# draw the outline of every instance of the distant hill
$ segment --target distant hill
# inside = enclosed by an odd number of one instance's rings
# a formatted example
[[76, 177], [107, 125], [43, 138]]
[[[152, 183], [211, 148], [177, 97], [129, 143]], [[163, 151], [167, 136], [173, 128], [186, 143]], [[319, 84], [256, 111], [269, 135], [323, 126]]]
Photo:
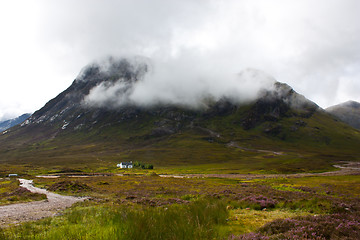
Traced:
[[360, 129], [360, 103], [355, 101], [348, 101], [344, 103], [343, 103], [327, 108], [326, 111], [331, 114], [338, 118], [344, 122], [355, 128]]
[[0, 121], [0, 131], [4, 131], [10, 128], [23, 122], [31, 116], [31, 115], [29, 112], [18, 117], [13, 119], [9, 119], [4, 121]]
[[34, 113], [26, 122], [11, 129], [7, 133], [0, 136], [0, 163], [31, 164], [55, 168], [68, 167], [84, 168], [110, 166], [114, 166], [121, 161], [137, 161], [154, 164], [155, 168], [164, 167], [181, 167], [184, 171], [195, 172], [199, 169], [209, 172], [223, 171], [228, 172], [292, 172], [315, 171], [330, 169], [334, 162], [340, 160], [359, 160], [358, 151], [360, 144], [360, 132], [332, 117], [317, 105], [296, 92], [289, 86], [283, 83], [276, 82], [271, 89], [264, 89], [259, 94], [258, 98], [247, 102], [238, 102], [225, 96], [218, 100], [205, 98], [203, 108], [191, 108], [178, 105], [161, 103], [147, 107], [139, 106], [129, 103], [117, 108], [87, 106], [83, 101], [95, 86], [112, 86], [117, 82], [121, 83], [122, 88], [118, 88], [119, 94], [126, 95], [138, 78], [147, 72], [146, 65], [134, 66], [125, 59], [112, 63], [108, 71], [103, 72], [100, 66], [92, 65], [85, 69], [70, 87], [48, 102], [45, 106]]

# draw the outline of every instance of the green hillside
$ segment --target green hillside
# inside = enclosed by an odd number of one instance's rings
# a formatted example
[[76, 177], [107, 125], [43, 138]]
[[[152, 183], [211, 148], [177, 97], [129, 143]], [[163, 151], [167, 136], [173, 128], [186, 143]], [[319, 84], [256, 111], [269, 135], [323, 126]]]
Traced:
[[[199, 112], [175, 108], [167, 109], [158, 114], [148, 111], [139, 112], [138, 118], [119, 121], [114, 121], [115, 116], [107, 114], [91, 127], [78, 130], [66, 129], [60, 132], [54, 131], [55, 127], [43, 126], [27, 127], [17, 127], [10, 132], [1, 136], [0, 159], [1, 163], [20, 164], [27, 164], [49, 168], [98, 169], [102, 167], [111, 168], [119, 161], [137, 161], [153, 164], [156, 169], [175, 169], [190, 173], [208, 172], [241, 173], [255, 172], [275, 173], [280, 172], [285, 173], [311, 171], [320, 171], [331, 170], [334, 163], [338, 161], [359, 161], [358, 150], [360, 143], [360, 132], [353, 128], [333, 118], [321, 110], [315, 110], [309, 116], [295, 110], [289, 109], [276, 119], [260, 119], [249, 129], [245, 128], [243, 123], [255, 111], [257, 102], [241, 106], [229, 105], [226, 112], [220, 114], [211, 110], [204, 112]], [[182, 115], [187, 115], [192, 117], [177, 120], [173, 120]], [[181, 125], [172, 132], [165, 132], [170, 129], [176, 125]]]

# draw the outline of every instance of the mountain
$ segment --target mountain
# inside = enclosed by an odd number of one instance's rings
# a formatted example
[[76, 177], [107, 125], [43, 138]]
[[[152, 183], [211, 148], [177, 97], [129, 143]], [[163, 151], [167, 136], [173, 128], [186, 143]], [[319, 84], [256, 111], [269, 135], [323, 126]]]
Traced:
[[23, 122], [31, 116], [31, 114], [27, 113], [13, 119], [10, 119], [3, 121], [0, 122], [0, 131], [3, 131]]
[[[201, 108], [161, 103], [145, 106], [136, 105], [128, 98], [134, 87], [148, 71], [148, 64], [141, 62], [132, 62], [125, 59], [111, 61], [105, 68], [97, 64], [93, 64], [83, 69], [70, 87], [51, 100], [22, 124], [12, 128], [6, 134], [0, 135], [0, 163], [27, 164], [58, 169], [66, 167], [81, 169], [102, 169], [106, 166], [111, 168], [121, 161], [138, 161], [152, 164], [157, 168], [180, 168], [186, 172], [260, 172], [288, 172], [317, 171], [329, 169], [336, 160], [358, 160], [358, 147], [360, 143], [360, 132], [339, 121], [284, 83], [275, 82], [272, 88], [262, 90], [255, 100], [244, 102], [225, 96], [220, 99], [205, 97]], [[115, 86], [117, 99], [108, 99], [100, 105], [89, 104], [87, 100], [94, 90], [100, 88], [109, 89]]]
[[344, 122], [355, 128], [360, 129], [360, 103], [359, 103], [355, 101], [349, 101], [327, 108], [326, 111], [332, 115], [338, 118]]

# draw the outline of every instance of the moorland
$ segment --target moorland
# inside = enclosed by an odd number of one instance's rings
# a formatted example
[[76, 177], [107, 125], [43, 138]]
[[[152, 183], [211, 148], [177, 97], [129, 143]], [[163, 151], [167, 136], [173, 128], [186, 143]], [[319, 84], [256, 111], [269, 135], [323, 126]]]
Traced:
[[[25, 204], [38, 201], [53, 201], [42, 194], [34, 193], [20, 186], [18, 178], [33, 180], [34, 185], [59, 194], [85, 198], [65, 210], [53, 208], [51, 215], [22, 219], [1, 222], [0, 239], [233, 239], [360, 239], [360, 172], [359, 161], [360, 131], [348, 125], [296, 92], [288, 85], [276, 82], [271, 90], [263, 90], [257, 99], [241, 103], [226, 97], [219, 99], [204, 98], [201, 103], [206, 107], [199, 109], [167, 104], [144, 107], [126, 104], [115, 110], [107, 107], [97, 108], [84, 106], [83, 102], [93, 89], [102, 86], [127, 86], [116, 92], [126, 97], [143, 71], [138, 71], [127, 61], [123, 59], [113, 63], [105, 73], [100, 66], [92, 65], [84, 70], [81, 79], [76, 79], [70, 87], [51, 100], [24, 122], [3, 132], [0, 137], [0, 210], [14, 203]], [[119, 169], [117, 163], [134, 162], [134, 169]], [[17, 178], [8, 176], [17, 173]]]
[[[360, 235], [360, 221], [359, 217], [360, 205], [360, 180], [358, 166], [352, 165], [351, 170], [340, 173], [324, 174], [313, 173], [309, 176], [293, 174], [285, 175], [240, 175], [224, 174], [220, 177], [187, 175], [183, 173], [176, 175], [164, 175], [164, 170], [124, 169], [113, 169], [112, 173], [97, 174], [84, 172], [61, 172], [48, 171], [46, 175], [35, 175], [47, 172], [42, 169], [38, 172], [24, 173], [24, 177], [34, 179], [35, 185], [63, 195], [82, 196], [90, 197], [85, 201], [74, 205], [56, 216], [18, 224], [3, 225], [0, 235], [1, 239], [358, 239]], [[1, 204], [41, 200], [43, 196], [25, 191], [19, 191], [17, 180], [2, 178], [1, 183]]]

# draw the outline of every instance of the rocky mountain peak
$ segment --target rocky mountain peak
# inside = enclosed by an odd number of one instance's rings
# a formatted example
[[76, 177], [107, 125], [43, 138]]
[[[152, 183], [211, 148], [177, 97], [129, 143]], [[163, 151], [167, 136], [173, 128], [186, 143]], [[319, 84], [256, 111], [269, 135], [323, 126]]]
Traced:
[[113, 58], [109, 58], [101, 62], [92, 63], [83, 68], [77, 78], [73, 82], [71, 86], [56, 97], [48, 102], [44, 107], [34, 113], [27, 122], [27, 125], [42, 123], [53, 125], [59, 122], [66, 124], [87, 112], [94, 111], [91, 109], [87, 109], [86, 100], [93, 100], [85, 98], [92, 95], [90, 93], [96, 94], [96, 89], [103, 88], [107, 88], [116, 84], [120, 86], [117, 90], [120, 94], [125, 95], [130, 91], [134, 83], [140, 80], [145, 75], [148, 70], [148, 64], [145, 59], [143, 60], [139, 58], [129, 59], [121, 58], [117, 59]]
[[108, 81], [112, 82], [120, 80], [130, 82], [135, 82], [142, 78], [148, 71], [149, 68], [148, 65], [149, 64], [147, 59], [138, 57], [139, 58], [119, 58], [109, 57], [102, 61], [95, 62], [88, 65], [83, 68], [80, 72], [75, 81], [95, 82], [100, 83], [98, 82]]

